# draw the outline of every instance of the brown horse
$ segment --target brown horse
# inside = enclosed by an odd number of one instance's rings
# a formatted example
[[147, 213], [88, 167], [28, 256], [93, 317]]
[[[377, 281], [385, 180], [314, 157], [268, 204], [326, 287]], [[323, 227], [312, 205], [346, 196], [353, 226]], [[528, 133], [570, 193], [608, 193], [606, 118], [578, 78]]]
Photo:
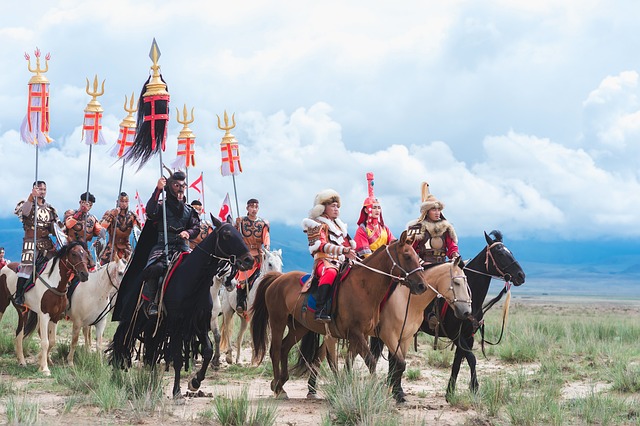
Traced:
[[[73, 242], [62, 247], [52, 260], [48, 261], [43, 272], [37, 276], [35, 286], [25, 293], [25, 306], [37, 314], [41, 344], [41, 351], [39, 357], [39, 370], [46, 376], [51, 375], [48, 367], [51, 351], [55, 343], [56, 338], [57, 322], [63, 317], [67, 304], [67, 285], [75, 275], [82, 281], [87, 281], [89, 274], [88, 269], [89, 255], [85, 244], [81, 242]], [[16, 289], [18, 275], [12, 270], [6, 267], [0, 271], [0, 288], [5, 288], [2, 294], [14, 294]], [[16, 334], [16, 353], [20, 365], [26, 365], [23, 353], [22, 341], [30, 325], [20, 321]], [[1, 300], [0, 305], [6, 308], [9, 300]], [[19, 314], [20, 320], [24, 319], [25, 315]]]
[[[271, 331], [271, 343], [270, 352], [274, 376], [270, 386], [276, 397], [288, 397], [283, 387], [289, 377], [288, 364], [288, 354], [293, 345], [308, 333], [327, 334], [340, 338], [349, 339], [351, 351], [362, 356], [372, 372], [376, 365], [367, 343], [366, 336], [372, 334], [379, 321], [379, 306], [393, 282], [397, 280], [414, 294], [420, 294], [426, 291], [425, 273], [418, 257], [404, 231], [401, 238], [388, 246], [379, 249], [365, 260], [361, 265], [355, 265], [340, 284], [332, 305], [332, 322], [328, 324], [315, 321], [313, 312], [306, 309], [308, 297], [303, 293], [300, 280], [306, 273], [296, 271], [283, 274], [273, 272], [266, 274], [257, 292], [253, 307], [254, 314], [251, 321], [254, 349], [254, 363], [260, 363], [266, 354], [267, 332], [267, 323]], [[289, 331], [283, 339], [284, 332], [287, 327]]]
[[[392, 392], [397, 402], [405, 402], [405, 394], [402, 389], [401, 380], [406, 367], [406, 356], [413, 337], [420, 327], [423, 321], [425, 308], [437, 297], [446, 301], [452, 309], [456, 317], [464, 319], [471, 315], [471, 294], [466, 277], [460, 265], [460, 257], [453, 262], [425, 265], [425, 278], [429, 284], [426, 292], [417, 296], [412, 296], [408, 289], [398, 286], [381, 309], [379, 324], [370, 335], [377, 337], [383, 341], [389, 349], [389, 370], [388, 377], [389, 383], [392, 387]], [[301, 346], [301, 355], [295, 369], [300, 372], [307, 370], [306, 366], [320, 363], [319, 357], [324, 356], [323, 347], [316, 351], [311, 343], [306, 341], [310, 337], [306, 335]], [[324, 342], [329, 363], [332, 368], [337, 367], [336, 344], [336, 339], [331, 337], [325, 337]], [[309, 398], [314, 398], [317, 370], [313, 368], [309, 368], [311, 374], [309, 381]], [[348, 368], [352, 363], [352, 358], [348, 357], [346, 361]]]

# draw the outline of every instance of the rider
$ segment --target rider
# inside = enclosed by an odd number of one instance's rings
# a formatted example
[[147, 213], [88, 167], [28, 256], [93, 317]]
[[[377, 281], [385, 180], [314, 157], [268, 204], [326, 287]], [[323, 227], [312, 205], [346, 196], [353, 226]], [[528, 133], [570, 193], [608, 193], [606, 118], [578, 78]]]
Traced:
[[[89, 213], [95, 201], [95, 196], [88, 191], [80, 195], [79, 207], [77, 211], [72, 209], [66, 211], [64, 215], [66, 231], [70, 241], [80, 241], [89, 244], [92, 240], [94, 236], [104, 239], [105, 231], [96, 217]], [[90, 256], [90, 270], [95, 267], [94, 259]]]
[[[15, 210], [23, 225], [24, 233], [22, 252], [18, 274], [17, 288], [15, 296], [15, 303], [20, 305], [24, 304], [24, 294], [27, 281], [32, 276], [34, 259], [34, 232], [38, 260], [43, 258], [50, 259], [57, 253], [50, 235], [55, 235], [55, 225], [58, 219], [57, 213], [54, 207], [47, 203], [45, 199], [47, 189], [45, 181], [38, 181], [33, 183], [32, 190], [26, 201], [19, 202]], [[37, 216], [34, 202], [37, 197]]]
[[340, 264], [347, 258], [353, 261], [356, 257], [355, 244], [348, 234], [346, 224], [339, 219], [340, 197], [336, 190], [326, 189], [315, 195], [314, 206], [309, 213], [309, 217], [304, 219], [302, 223], [303, 230], [307, 235], [309, 243], [309, 250], [314, 259], [313, 273], [319, 278], [317, 295], [315, 319], [321, 322], [331, 322], [330, 312], [329, 295], [337, 275]]
[[121, 192], [118, 199], [118, 207], [104, 212], [100, 225], [109, 232], [109, 241], [101, 256], [100, 261], [102, 265], [111, 261], [112, 248], [115, 242], [115, 253], [120, 258], [128, 261], [131, 255], [132, 251], [130, 240], [130, 234], [135, 226], [142, 228], [139, 219], [135, 213], [129, 210], [129, 195], [125, 192]]
[[241, 234], [254, 259], [254, 264], [253, 268], [247, 271], [238, 271], [237, 275], [236, 296], [237, 301], [236, 311], [241, 314], [246, 310], [247, 286], [251, 286], [257, 278], [259, 274], [262, 261], [261, 249], [270, 250], [270, 242], [269, 221], [257, 216], [259, 209], [259, 200], [252, 198], [247, 201], [246, 207], [248, 215], [236, 220], [236, 227]]
[[168, 261], [165, 257], [165, 243], [162, 201], [158, 199], [166, 186], [166, 221], [169, 259], [177, 252], [189, 252], [188, 240], [196, 237], [200, 231], [200, 220], [196, 211], [189, 205], [185, 203], [186, 175], [181, 171], [176, 171], [168, 178], [162, 177], [158, 180], [157, 185], [146, 206], [147, 219], [155, 222], [157, 229], [157, 242], [152, 248], [145, 268], [141, 276], [145, 281], [141, 297], [149, 304], [148, 311], [149, 316], [158, 315], [159, 289], [159, 281], [166, 271]]
[[[420, 210], [421, 214], [417, 220], [409, 222], [407, 232], [414, 240], [413, 246], [416, 251], [422, 260], [424, 264], [440, 263], [444, 263], [447, 257], [450, 259], [454, 259], [460, 256], [459, 252], [457, 235], [452, 224], [445, 219], [441, 212], [444, 208], [444, 204], [429, 192], [429, 184], [426, 182], [422, 182], [422, 202]], [[431, 311], [427, 314], [429, 326], [434, 330], [438, 323], [436, 315]]]
[[0, 269], [1, 269], [10, 262], [9, 260], [4, 257], [5, 255], [5, 251], [4, 247], [0, 247]]
[[197, 244], [198, 244], [209, 234], [213, 231], [213, 226], [211, 222], [203, 218], [202, 217], [203, 211], [203, 207], [202, 203], [198, 200], [192, 200], [191, 205], [197, 213], [200, 220], [200, 230], [196, 237], [189, 240], [189, 245], [191, 250], [193, 250]]
[[354, 237], [357, 255], [364, 258], [372, 254], [375, 250], [384, 245], [388, 244], [395, 239], [390, 230], [383, 222], [381, 206], [378, 200], [374, 195], [373, 180], [374, 178], [373, 173], [366, 173], [368, 184], [368, 196], [364, 201], [357, 224], [359, 225]]

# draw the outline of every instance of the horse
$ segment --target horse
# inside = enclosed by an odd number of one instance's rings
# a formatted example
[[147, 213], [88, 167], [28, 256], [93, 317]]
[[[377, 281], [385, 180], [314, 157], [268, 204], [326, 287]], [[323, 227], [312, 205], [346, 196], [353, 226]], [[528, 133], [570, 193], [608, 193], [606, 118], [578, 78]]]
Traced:
[[[361, 355], [373, 373], [374, 359], [369, 349], [365, 336], [372, 332], [379, 321], [378, 307], [393, 282], [397, 280], [414, 294], [421, 294], [427, 291], [425, 273], [405, 231], [399, 240], [379, 249], [359, 264], [354, 265], [339, 284], [334, 284], [331, 323], [322, 323], [314, 320], [314, 312], [307, 307], [308, 299], [302, 291], [301, 279], [306, 273], [298, 271], [285, 273], [271, 272], [266, 274], [257, 290], [253, 306], [253, 316], [251, 323], [254, 351], [253, 362], [258, 365], [265, 357], [267, 338], [267, 324], [271, 332], [270, 354], [274, 377], [270, 385], [276, 398], [288, 398], [283, 386], [289, 378], [288, 363], [288, 354], [293, 345], [308, 333], [327, 334], [340, 338], [347, 338], [351, 341], [350, 350]], [[288, 326], [288, 333], [284, 337], [284, 331]]]
[[[209, 290], [214, 275], [224, 264], [231, 263], [241, 270], [249, 270], [254, 261], [240, 233], [230, 223], [223, 223], [211, 215], [214, 228], [194, 249], [191, 253], [182, 256], [182, 261], [172, 270], [164, 285], [163, 308], [158, 316], [147, 317], [139, 303], [134, 304], [132, 310], [120, 309], [118, 305], [125, 307], [130, 306], [131, 300], [123, 301], [122, 285], [113, 318], [120, 321], [108, 350], [110, 364], [117, 368], [129, 368], [132, 363], [132, 353], [137, 338], [144, 343], [143, 362], [153, 368], [162, 358], [174, 367], [174, 382], [172, 393], [174, 399], [182, 398], [180, 387], [180, 371], [186, 359], [185, 371], [189, 369], [188, 361], [191, 355], [202, 354], [203, 360], [201, 368], [189, 380], [188, 386], [191, 391], [197, 391], [204, 378], [213, 353], [209, 332], [212, 306]], [[138, 245], [143, 245], [148, 238], [157, 238], [157, 232], [146, 233], [144, 228]], [[134, 256], [129, 271], [138, 261]], [[139, 292], [133, 295], [139, 301]]]
[[[454, 395], [458, 375], [463, 357], [467, 361], [471, 373], [470, 387], [471, 391], [476, 392], [479, 386], [476, 370], [476, 357], [472, 351], [474, 343], [474, 334], [479, 326], [482, 334], [482, 343], [484, 348], [484, 329], [483, 318], [487, 310], [500, 300], [503, 295], [509, 290], [511, 282], [516, 286], [522, 285], [525, 281], [525, 273], [511, 251], [504, 245], [501, 231], [494, 230], [488, 235], [484, 233], [487, 245], [470, 261], [463, 268], [467, 277], [472, 296], [472, 316], [465, 319], [460, 319], [446, 307], [444, 301], [437, 299], [426, 309], [424, 313], [434, 312], [439, 322], [437, 329], [431, 329], [426, 321], [421, 325], [420, 330], [431, 335], [439, 335], [450, 339], [456, 347], [451, 373], [446, 392], [447, 402]], [[484, 303], [492, 277], [505, 280], [505, 286], [499, 295], [486, 304]], [[382, 347], [372, 339], [372, 351], [377, 357], [381, 353]]]
[[[390, 350], [388, 380], [397, 403], [406, 402], [406, 395], [402, 388], [402, 377], [406, 367], [406, 358], [411, 341], [423, 322], [425, 309], [435, 298], [444, 300], [452, 307], [453, 315], [457, 318], [467, 318], [471, 313], [471, 294], [465, 274], [462, 269], [460, 258], [456, 258], [453, 262], [425, 265], [425, 278], [429, 284], [426, 292], [417, 296], [412, 296], [406, 287], [397, 287], [391, 294], [388, 299], [380, 308], [380, 320], [377, 327], [368, 335], [378, 337]], [[322, 350], [314, 351], [311, 343], [304, 340], [307, 336], [303, 340], [299, 359], [295, 369], [300, 372], [307, 370], [311, 372], [308, 384], [309, 390], [308, 398], [315, 398], [317, 369], [304, 367], [319, 363]], [[337, 365], [336, 342], [332, 337], [326, 337], [323, 343], [326, 347], [329, 364], [333, 369]], [[347, 368], [351, 366], [353, 359], [347, 357]]]
[[[39, 371], [46, 376], [50, 376], [49, 364], [51, 351], [55, 344], [56, 339], [57, 323], [63, 317], [67, 304], [67, 285], [75, 275], [83, 282], [87, 281], [89, 276], [88, 268], [89, 254], [85, 243], [76, 241], [63, 246], [52, 259], [46, 262], [43, 272], [37, 275], [35, 285], [25, 293], [25, 306], [37, 314], [37, 320], [41, 342], [41, 351], [39, 355]], [[27, 366], [24, 358], [22, 342], [26, 333], [32, 331], [36, 321], [26, 323], [27, 316], [22, 313], [18, 306], [14, 305], [19, 312], [19, 323], [16, 332], [15, 344], [18, 361], [21, 366]], [[0, 273], [0, 287], [6, 287], [9, 294], [15, 293], [18, 278], [16, 273], [6, 266]], [[0, 305], [6, 307], [9, 301], [5, 300]]]
[[74, 366], [74, 356], [81, 330], [83, 331], [85, 346], [89, 347], [91, 343], [91, 326], [96, 326], [96, 353], [101, 354], [104, 330], [106, 326], [108, 313], [113, 308], [120, 284], [128, 263], [124, 259], [120, 259], [116, 254], [113, 261], [99, 267], [96, 271], [90, 273], [88, 281], [77, 286], [70, 299], [70, 305], [66, 313], [73, 324], [72, 337], [67, 361], [70, 366]]
[[[238, 314], [241, 319], [241, 325], [236, 340], [236, 364], [239, 363], [241, 348], [244, 334], [247, 328], [252, 315], [252, 307], [256, 291], [265, 274], [273, 271], [282, 272], [283, 265], [281, 249], [270, 251], [262, 249], [262, 261], [260, 271], [258, 276], [248, 291], [247, 300], [247, 310], [242, 314]], [[235, 284], [231, 290], [222, 292], [221, 301], [223, 319], [222, 317], [220, 351], [225, 352], [227, 364], [233, 364], [232, 349], [230, 342], [231, 336], [233, 332], [233, 325], [234, 313], [236, 313], [236, 298], [237, 294]], [[214, 306], [214, 315], [211, 321], [215, 320], [217, 327], [217, 313]], [[212, 286], [212, 296], [214, 289]]]

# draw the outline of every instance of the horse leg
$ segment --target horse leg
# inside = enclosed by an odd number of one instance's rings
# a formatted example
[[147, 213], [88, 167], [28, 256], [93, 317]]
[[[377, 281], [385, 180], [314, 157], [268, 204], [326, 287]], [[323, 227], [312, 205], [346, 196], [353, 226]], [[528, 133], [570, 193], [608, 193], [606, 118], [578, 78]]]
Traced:
[[225, 352], [225, 357], [226, 363], [230, 365], [233, 364], [232, 348], [230, 343], [233, 330], [234, 310], [229, 306], [228, 295], [223, 308], [223, 315], [221, 329], [221, 337], [220, 350]]
[[16, 309], [18, 313], [18, 325], [16, 329], [15, 338], [15, 345], [16, 355], [18, 360], [18, 364], [23, 367], [27, 365], [24, 355], [23, 343], [24, 337], [24, 332], [26, 324], [26, 319], [27, 315], [22, 313], [22, 312], [16, 305]]
[[57, 325], [57, 322], [50, 321], [49, 324], [48, 328], [49, 338], [49, 344], [47, 354], [47, 360], [48, 364], [52, 365], [54, 364], [52, 361], [51, 355], [54, 347], [56, 343]]
[[240, 356], [243, 340], [243, 336], [247, 328], [248, 324], [248, 320], [243, 317], [241, 317], [241, 325], [236, 340], [236, 364], [240, 364]]
[[406, 394], [402, 388], [402, 377], [406, 367], [406, 362], [404, 358], [401, 354], [393, 354], [389, 353], [389, 365], [388, 380], [389, 384], [392, 388], [392, 393], [397, 403], [406, 402]]
[[48, 326], [50, 319], [48, 314], [41, 314], [39, 321], [39, 331], [41, 343], [41, 348], [39, 356], [39, 371], [43, 373], [46, 376], [50, 376], [50, 371], [47, 364], [48, 358], [49, 341]]
[[95, 325], [96, 329], [96, 351], [101, 358], [102, 358], [103, 352], [102, 354], [103, 334], [106, 327], [107, 318], [105, 316], [102, 320]]
[[[283, 340], [280, 353], [281, 361], [280, 383], [281, 389], [289, 379], [288, 362], [288, 355], [292, 347], [298, 342], [310, 331], [302, 327], [297, 327], [293, 328], [289, 327], [289, 331]], [[282, 391], [283, 396], [286, 400], [288, 397], [285, 391], [283, 389]]]
[[281, 366], [280, 363], [282, 342], [286, 321], [282, 320], [276, 325], [274, 325], [274, 318], [270, 318], [269, 321], [271, 332], [271, 343], [269, 351], [272, 363], [273, 375], [274, 376], [270, 387], [277, 399], [283, 394], [284, 399], [288, 398], [282, 387], [282, 383], [280, 381], [280, 370]]
[[73, 320], [72, 336], [69, 353], [67, 357], [67, 361], [70, 366], [74, 366], [74, 359], [75, 349], [78, 343], [80, 331], [81, 326]]
[[451, 373], [449, 381], [446, 392], [446, 399], [449, 403], [451, 397], [455, 394], [455, 391], [457, 379], [461, 365], [462, 360], [464, 356], [464, 353], [460, 346], [461, 343], [459, 339], [457, 342], [456, 350], [453, 363], [452, 364]]
[[203, 346], [202, 351], [203, 361], [200, 370], [189, 380], [188, 385], [189, 390], [193, 391], [197, 391], [199, 389], [202, 382], [205, 378], [208, 366], [211, 361], [213, 356], [213, 352], [212, 343], [209, 338], [208, 333], [203, 333], [198, 336]]
[[182, 340], [181, 335], [177, 333], [171, 336], [170, 343], [171, 363], [173, 364], [174, 372], [174, 385], [172, 391], [172, 396], [174, 400], [178, 399], [182, 399], [182, 396], [180, 386], [180, 375], [183, 364], [182, 349]]
[[221, 338], [219, 326], [218, 317], [222, 312], [222, 307], [219, 295], [220, 283], [217, 277], [214, 281], [210, 291], [213, 303], [212, 313], [210, 323], [210, 328], [214, 337], [215, 351], [211, 363], [212, 367], [216, 370], [220, 367], [220, 344]]

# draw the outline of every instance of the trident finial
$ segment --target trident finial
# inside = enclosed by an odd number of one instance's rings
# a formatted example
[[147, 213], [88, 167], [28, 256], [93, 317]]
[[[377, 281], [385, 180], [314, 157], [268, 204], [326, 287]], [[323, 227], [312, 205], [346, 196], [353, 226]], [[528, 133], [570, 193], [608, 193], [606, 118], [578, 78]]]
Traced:
[[176, 108], [177, 112], [177, 121], [182, 124], [183, 124], [185, 128], [194, 121], [194, 108], [191, 109], [191, 119], [187, 121], [187, 109], [186, 104], [184, 104], [183, 113], [183, 117], [184, 117], [181, 121], [180, 116], [180, 112], [178, 108]]
[[180, 132], [178, 138], [181, 139], [195, 139], [195, 136], [191, 130], [187, 125], [194, 121], [194, 108], [191, 109], [191, 118], [189, 121], [187, 118], [187, 108], [185, 103], [183, 110], [183, 119], [180, 118], [180, 112], [178, 108], [176, 108], [177, 112], [177, 121], [182, 124], [183, 124], [183, 128]]
[[124, 109], [128, 114], [123, 120], [119, 125], [123, 127], [136, 128], [136, 121], [133, 115], [137, 110], [137, 104], [134, 108], [134, 94], [132, 91], [132, 95], [129, 101], [129, 105], [127, 108], [127, 97], [125, 94]]
[[28, 62], [28, 70], [36, 75], [31, 77], [29, 84], [44, 84], [49, 83], [48, 79], [42, 74], [46, 73], [48, 70], [48, 61], [50, 58], [50, 53], [47, 53], [45, 57], [45, 68], [43, 69], [40, 68], [40, 59], [41, 53], [38, 47], [35, 48], [34, 55], [36, 59], [36, 64], [35, 68], [32, 68], [30, 60], [30, 55], [25, 52], [25, 58]]
[[96, 74], [93, 82], [93, 91], [90, 91], [90, 83], [88, 78], [86, 78], [87, 83], [86, 86], [86, 93], [92, 97], [92, 98], [87, 105], [85, 109], [86, 112], [102, 112], [104, 111], [96, 97], [102, 96], [104, 93], [104, 88], [105, 80], [103, 80], [100, 92], [98, 89], [98, 79]]
[[236, 113], [232, 114], [232, 124], [230, 127], [228, 121], [228, 115], [225, 109], [224, 116], [224, 121], [225, 125], [226, 126], [222, 127], [220, 122], [220, 118], [217, 114], [218, 122], [218, 126], [220, 130], [225, 130], [225, 134], [229, 134], [231, 129], [235, 128], [236, 125], [235, 120], [235, 114]]

